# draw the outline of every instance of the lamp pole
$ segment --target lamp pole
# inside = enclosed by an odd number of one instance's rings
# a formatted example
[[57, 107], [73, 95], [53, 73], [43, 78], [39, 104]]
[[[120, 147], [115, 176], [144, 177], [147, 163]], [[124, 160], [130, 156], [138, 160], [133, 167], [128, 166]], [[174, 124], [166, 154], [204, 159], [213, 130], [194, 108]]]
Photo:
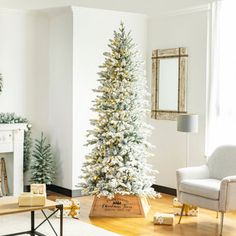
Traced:
[[182, 114], [184, 115], [179, 115], [177, 118], [177, 131], [181, 132], [185, 132], [186, 134], [186, 167], [190, 166], [189, 165], [189, 133], [194, 133], [198, 132], [198, 115], [194, 114]]

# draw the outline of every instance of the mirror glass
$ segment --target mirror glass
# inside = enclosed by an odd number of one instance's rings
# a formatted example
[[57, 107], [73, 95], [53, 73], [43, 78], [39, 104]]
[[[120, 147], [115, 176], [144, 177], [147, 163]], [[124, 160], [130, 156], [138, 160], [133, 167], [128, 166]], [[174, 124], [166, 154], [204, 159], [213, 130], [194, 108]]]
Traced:
[[177, 111], [178, 109], [178, 58], [168, 58], [164, 59], [160, 59], [160, 68], [159, 87], [159, 109], [162, 110]]
[[188, 59], [187, 49], [183, 47], [178, 48], [162, 49], [157, 49], [152, 51], [152, 111], [151, 109], [152, 118], [162, 120], [176, 120], [178, 115], [186, 113], [186, 92], [187, 70], [187, 57]]

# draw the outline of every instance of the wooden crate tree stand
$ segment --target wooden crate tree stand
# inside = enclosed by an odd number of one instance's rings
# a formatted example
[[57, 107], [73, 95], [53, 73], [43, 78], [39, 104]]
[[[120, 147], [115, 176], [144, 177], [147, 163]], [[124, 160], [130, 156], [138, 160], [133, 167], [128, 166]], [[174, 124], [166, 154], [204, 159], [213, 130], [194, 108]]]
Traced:
[[96, 195], [94, 198], [93, 204], [90, 213], [90, 217], [145, 217], [147, 214], [150, 208], [149, 204], [146, 197], [142, 197], [131, 195], [121, 195], [117, 194], [113, 199], [109, 199], [106, 197], [101, 197], [99, 199]]

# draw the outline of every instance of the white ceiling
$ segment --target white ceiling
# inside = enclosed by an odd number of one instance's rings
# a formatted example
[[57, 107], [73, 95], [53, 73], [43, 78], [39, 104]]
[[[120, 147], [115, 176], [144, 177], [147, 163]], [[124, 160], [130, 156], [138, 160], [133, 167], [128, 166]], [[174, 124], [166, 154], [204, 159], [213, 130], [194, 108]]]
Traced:
[[34, 9], [55, 7], [62, 6], [73, 5], [77, 5], [87, 7], [99, 8], [106, 9], [124, 11], [143, 13], [149, 15], [150, 17], [154, 17], [157, 15], [164, 14], [165, 12], [169, 12], [176, 11], [188, 8], [191, 8], [203, 5], [215, 1], [213, 0], [0, 0], [0, 7], [3, 8], [29, 9]]

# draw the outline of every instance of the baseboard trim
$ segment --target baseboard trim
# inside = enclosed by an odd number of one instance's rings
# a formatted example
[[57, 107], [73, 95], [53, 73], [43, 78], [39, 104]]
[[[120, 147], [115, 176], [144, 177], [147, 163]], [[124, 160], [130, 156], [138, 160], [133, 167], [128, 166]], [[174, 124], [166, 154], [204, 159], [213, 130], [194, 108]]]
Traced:
[[[47, 185], [47, 189], [54, 192], [70, 197], [77, 197], [82, 196], [81, 191], [79, 190], [72, 190], [62, 187], [55, 185]], [[176, 189], [154, 184], [152, 186], [156, 192], [158, 192], [168, 194], [174, 196], [178, 195], [177, 194]], [[25, 186], [25, 191], [30, 191], [30, 186]]]
[[25, 185], [24, 188], [24, 192], [30, 192], [30, 185]]
[[66, 196], [72, 197], [72, 190], [62, 187], [55, 185], [47, 185], [47, 190], [49, 190]]
[[60, 194], [71, 197], [77, 197], [82, 196], [81, 191], [79, 190], [72, 190], [62, 187], [55, 185], [51, 185], [47, 186], [47, 189]]
[[162, 193], [168, 194], [173, 196], [177, 196], [177, 192], [176, 189], [167, 187], [165, 186], [158, 185], [155, 184], [151, 186], [153, 187], [155, 191]]
[[[47, 185], [47, 190], [51, 190], [50, 191], [54, 192], [70, 197], [77, 197], [82, 196], [81, 191], [79, 190], [72, 190], [62, 187], [55, 185], [51, 184], [53, 185]], [[30, 185], [26, 185], [25, 187], [24, 185], [24, 191], [29, 192], [30, 190]]]

